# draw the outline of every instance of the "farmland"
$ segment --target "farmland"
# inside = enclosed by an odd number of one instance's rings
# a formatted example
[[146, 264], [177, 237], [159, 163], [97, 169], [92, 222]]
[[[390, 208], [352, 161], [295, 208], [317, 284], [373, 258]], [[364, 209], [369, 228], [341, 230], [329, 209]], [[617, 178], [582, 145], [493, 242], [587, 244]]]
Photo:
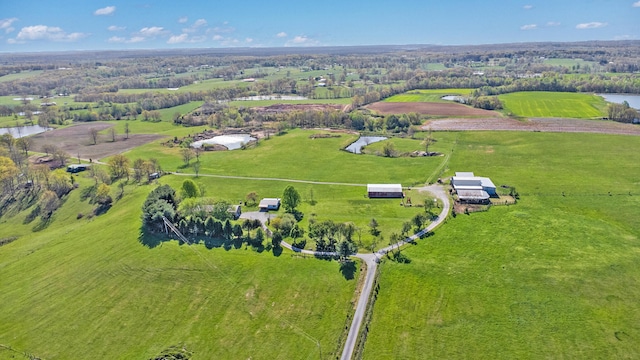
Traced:
[[410, 358], [417, 354], [437, 358], [485, 358], [520, 357], [580, 357], [621, 358], [634, 357], [640, 350], [632, 339], [639, 335], [638, 323], [640, 319], [635, 302], [640, 274], [635, 264], [640, 251], [638, 211], [639, 195], [637, 184], [640, 174], [629, 157], [616, 156], [632, 150], [640, 141], [637, 137], [581, 134], [495, 133], [461, 133], [449, 167], [450, 171], [467, 170], [492, 177], [495, 183], [516, 186], [522, 195], [516, 206], [491, 208], [490, 212], [452, 218], [430, 238], [405, 250], [411, 264], [385, 263], [381, 269], [380, 282], [381, 292], [376, 303], [364, 358]]
[[602, 98], [595, 95], [570, 93], [540, 92], [518, 92], [498, 96], [504, 105], [504, 112], [513, 114], [522, 117], [547, 117], [570, 118], [586, 119], [601, 118], [605, 115], [604, 111], [606, 104]]
[[434, 89], [430, 90], [415, 90], [402, 94], [395, 95], [385, 99], [384, 102], [432, 102], [451, 103], [451, 101], [446, 100], [442, 100], [442, 97], [452, 95], [465, 96], [470, 94], [473, 89]]

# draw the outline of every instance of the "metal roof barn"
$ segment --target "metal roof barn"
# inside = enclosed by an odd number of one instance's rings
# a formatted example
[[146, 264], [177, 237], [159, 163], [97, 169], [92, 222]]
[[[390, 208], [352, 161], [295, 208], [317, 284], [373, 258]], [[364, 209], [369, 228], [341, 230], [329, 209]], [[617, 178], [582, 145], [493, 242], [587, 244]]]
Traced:
[[401, 184], [367, 184], [367, 193], [369, 198], [400, 198], [404, 197]]

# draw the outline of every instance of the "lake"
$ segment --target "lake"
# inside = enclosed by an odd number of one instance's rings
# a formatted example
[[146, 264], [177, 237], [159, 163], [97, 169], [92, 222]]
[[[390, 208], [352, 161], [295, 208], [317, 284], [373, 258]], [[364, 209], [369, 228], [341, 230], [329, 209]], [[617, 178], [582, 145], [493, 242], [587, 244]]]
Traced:
[[354, 142], [344, 149], [347, 151], [351, 152], [355, 154], [360, 154], [361, 152], [361, 148], [369, 144], [385, 140], [387, 139], [386, 137], [374, 136], [361, 136], [358, 140]]
[[199, 148], [206, 144], [215, 144], [222, 145], [226, 147], [230, 150], [234, 150], [242, 148], [242, 146], [257, 139], [246, 134], [230, 134], [228, 135], [223, 135], [214, 137], [210, 139], [203, 140], [197, 141], [192, 143], [191, 146], [195, 148]]
[[46, 131], [51, 130], [51, 128], [47, 128], [36, 125], [32, 125], [28, 126], [14, 127], [4, 128], [0, 128], [0, 135], [7, 134], [11, 134], [14, 138], [18, 138], [37, 134], [42, 133]]
[[448, 96], [444, 96], [440, 99], [444, 100], [458, 102], [460, 103], [464, 101], [464, 97], [456, 95], [446, 95]]
[[640, 109], [640, 95], [634, 94], [596, 94], [602, 97], [608, 102], [617, 103], [621, 104], [623, 101], [627, 101], [630, 107], [637, 109]]

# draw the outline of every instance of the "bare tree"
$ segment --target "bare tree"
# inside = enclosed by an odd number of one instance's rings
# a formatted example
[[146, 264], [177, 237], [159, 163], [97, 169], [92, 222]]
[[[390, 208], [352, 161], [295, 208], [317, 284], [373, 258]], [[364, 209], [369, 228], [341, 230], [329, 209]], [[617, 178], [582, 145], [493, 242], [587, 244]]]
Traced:
[[181, 150], [181, 154], [186, 166], [188, 166], [190, 161], [193, 157], [194, 154], [192, 149], [190, 148], [184, 148]]
[[90, 138], [95, 146], [97, 144], [98, 136], [98, 129], [96, 128], [90, 128], [89, 130], [89, 134]]
[[127, 138], [128, 140], [130, 131], [129, 126], [129, 122], [126, 122], [124, 126], [125, 136], [126, 134], [126, 140]]
[[110, 129], [110, 133], [112, 141], [113, 142], [117, 141], [116, 140], [116, 132], [115, 127], [111, 127]]

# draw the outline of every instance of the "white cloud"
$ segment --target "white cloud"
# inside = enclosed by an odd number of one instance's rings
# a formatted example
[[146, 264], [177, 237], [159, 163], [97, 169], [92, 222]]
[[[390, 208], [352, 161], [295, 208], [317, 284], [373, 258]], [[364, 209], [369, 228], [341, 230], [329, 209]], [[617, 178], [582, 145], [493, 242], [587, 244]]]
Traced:
[[630, 40], [635, 39], [635, 36], [626, 34], [628, 35], [622, 35], [614, 36], [613, 40]]
[[247, 43], [252, 43], [254, 39], [250, 38], [246, 38], [245, 41]]
[[168, 39], [167, 44], [174, 44], [183, 43], [188, 41], [188, 34], [184, 33], [183, 34], [174, 36], [172, 36]]
[[77, 32], [68, 34], [59, 27], [51, 27], [43, 25], [36, 25], [22, 28], [16, 37], [16, 40], [20, 41], [33, 40], [67, 41], [76, 41], [89, 35], [87, 34]]
[[212, 39], [215, 41], [220, 41], [224, 39], [224, 37], [220, 35], [214, 35]]
[[106, 28], [110, 31], [122, 31], [126, 29], [127, 28], [123, 26], [119, 26], [113, 25]]
[[633, 3], [632, 6], [633, 7], [640, 7], [640, 1], [637, 1]]
[[125, 42], [130, 43], [137, 43], [142, 42], [146, 40], [144, 37], [139, 36], [135, 36]]
[[160, 27], [155, 26], [151, 27], [145, 27], [140, 30], [137, 35], [141, 37], [148, 38], [153, 38], [159, 36], [164, 35], [166, 32], [163, 27]]
[[108, 6], [103, 8], [97, 9], [94, 13], [94, 15], [100, 16], [101, 15], [110, 15], [114, 13], [116, 9], [116, 7], [114, 6]]
[[520, 27], [521, 30], [534, 30], [538, 28], [537, 24], [528, 24]]
[[201, 27], [207, 25], [207, 21], [204, 19], [199, 19], [195, 21], [193, 25], [194, 28]]
[[576, 29], [591, 29], [600, 28], [604, 27], [608, 25], [605, 21], [605, 23], [601, 22], [590, 22], [588, 23], [583, 23], [576, 25]]
[[178, 20], [179, 23], [184, 23], [188, 22], [188, 17], [184, 16], [185, 17], [180, 17]]
[[525, 6], [524, 4], [523, 9], [528, 10], [532, 9], [533, 7], [533, 5], [528, 4], [526, 5]]
[[215, 27], [212, 29], [214, 33], [231, 33], [235, 31], [235, 27], [225, 26], [223, 27]]
[[113, 36], [107, 40], [107, 42], [112, 43], [123, 43], [127, 40], [125, 38], [121, 37]]
[[4, 30], [6, 32], [4, 33], [9, 33], [15, 30], [12, 26], [13, 23], [19, 19], [16, 18], [8, 18], [4, 19], [0, 19], [0, 30]]
[[278, 32], [280, 33], [276, 34], [276, 37], [281, 38], [287, 37], [287, 33], [285, 32]]
[[285, 43], [285, 46], [315, 46], [319, 44], [320, 43], [316, 40], [310, 38], [305, 35], [298, 35], [293, 38]]
[[560, 26], [561, 24], [560, 22], [556, 22], [550, 21], [546, 23], [546, 26], [551, 27]]

